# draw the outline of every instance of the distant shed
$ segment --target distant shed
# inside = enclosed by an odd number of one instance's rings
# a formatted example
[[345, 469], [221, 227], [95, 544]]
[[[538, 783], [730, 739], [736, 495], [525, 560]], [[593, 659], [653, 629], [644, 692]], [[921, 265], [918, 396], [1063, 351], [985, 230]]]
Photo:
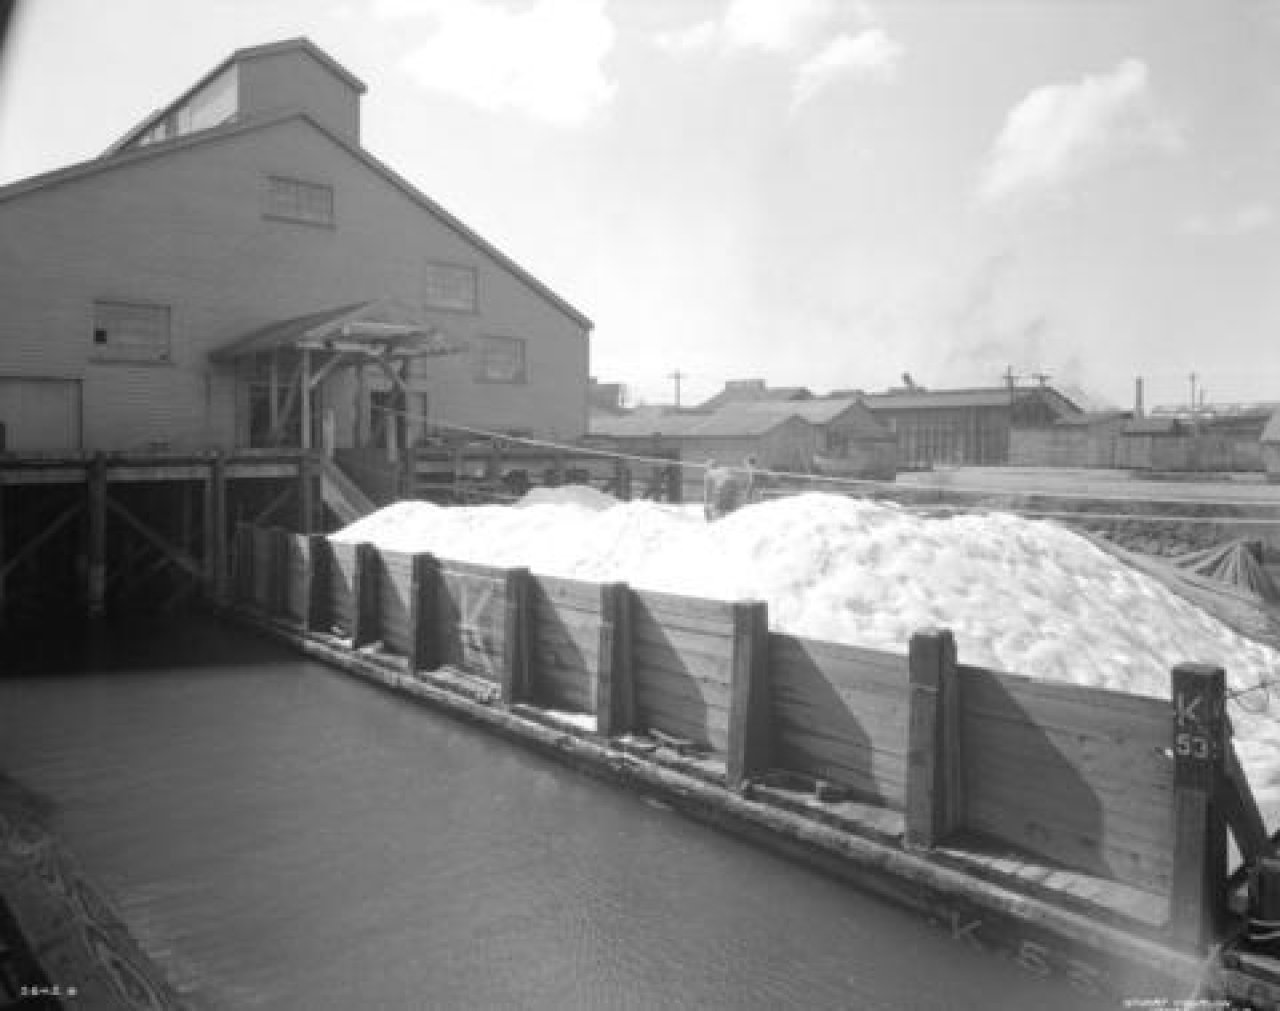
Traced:
[[1276, 409], [1260, 436], [1262, 462], [1269, 481], [1274, 482], [1280, 482], [1280, 409]]
[[1076, 468], [1117, 466], [1117, 442], [1132, 415], [1126, 411], [1102, 411], [1062, 417], [1046, 428], [1011, 428], [1009, 463], [1018, 466], [1042, 466]]
[[784, 416], [791, 414], [806, 420], [814, 428], [814, 447], [808, 462], [816, 470], [826, 474], [864, 478], [891, 479], [896, 475], [897, 436], [879, 421], [858, 395], [824, 397], [795, 401], [763, 401], [738, 405], [738, 409], [765, 415]]
[[807, 469], [816, 442], [813, 425], [794, 413], [778, 414], [753, 410], [745, 405], [732, 405], [713, 412], [642, 409], [624, 416], [595, 411], [591, 417], [590, 431], [593, 441], [606, 443], [620, 451], [642, 454], [648, 450], [678, 451], [683, 460], [700, 463], [712, 458], [724, 463], [739, 463], [748, 456], [754, 456], [761, 467], [778, 470]]

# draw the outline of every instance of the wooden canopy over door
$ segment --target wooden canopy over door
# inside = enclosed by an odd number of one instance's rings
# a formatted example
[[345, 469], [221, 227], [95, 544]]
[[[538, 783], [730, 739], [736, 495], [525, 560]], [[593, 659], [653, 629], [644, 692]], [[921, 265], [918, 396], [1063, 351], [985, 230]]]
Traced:
[[[316, 314], [279, 321], [253, 331], [211, 354], [212, 361], [235, 363], [250, 379], [247, 426], [251, 444], [266, 430], [265, 445], [312, 449], [321, 441], [319, 420], [313, 408], [316, 390], [340, 368], [358, 368], [361, 380], [366, 366], [373, 363], [384, 372], [397, 396], [399, 412], [407, 411], [411, 394], [404, 374], [413, 359], [457, 354], [465, 350], [465, 345], [399, 303], [377, 300], [344, 306]], [[397, 426], [388, 426], [389, 452], [394, 455]], [[256, 391], [265, 391], [265, 404]]]

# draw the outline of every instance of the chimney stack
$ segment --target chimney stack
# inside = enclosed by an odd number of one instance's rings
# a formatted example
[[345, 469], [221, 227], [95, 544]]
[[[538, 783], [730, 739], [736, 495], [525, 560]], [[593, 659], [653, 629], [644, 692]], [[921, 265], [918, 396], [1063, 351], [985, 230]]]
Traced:
[[1135, 395], [1134, 418], [1142, 418], [1144, 415], [1143, 392], [1143, 377], [1137, 376], [1135, 382]]

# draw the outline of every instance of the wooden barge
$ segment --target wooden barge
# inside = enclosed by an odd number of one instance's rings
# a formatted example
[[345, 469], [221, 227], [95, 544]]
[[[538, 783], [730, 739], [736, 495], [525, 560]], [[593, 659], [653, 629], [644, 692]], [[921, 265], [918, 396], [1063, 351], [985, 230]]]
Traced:
[[[1280, 961], [1271, 942], [1248, 940], [1276, 920], [1280, 866], [1236, 757], [1226, 712], [1224, 671], [1191, 663], [1173, 669], [1169, 699], [1145, 698], [980, 669], [959, 663], [949, 631], [921, 630], [904, 656], [771, 633], [765, 603], [703, 600], [556, 578], [244, 525], [235, 534], [232, 589], [233, 613], [326, 662], [548, 752], [576, 767], [659, 796], [681, 810], [922, 912], [960, 943], [1011, 958], [1030, 973], [1060, 976], [1084, 993], [1105, 1000], [1214, 1000], [1240, 1007], [1280, 1007]], [[1241, 857], [1239, 868], [1229, 868], [1229, 836]]]

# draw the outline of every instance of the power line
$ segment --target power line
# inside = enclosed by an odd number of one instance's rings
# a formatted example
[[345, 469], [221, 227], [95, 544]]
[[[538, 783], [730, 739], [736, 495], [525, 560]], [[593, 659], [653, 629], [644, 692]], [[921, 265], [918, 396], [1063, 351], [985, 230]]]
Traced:
[[[1211, 500], [1192, 498], [1137, 498], [1133, 496], [1051, 490], [978, 487], [962, 488], [904, 484], [892, 481], [769, 469], [754, 467], [756, 475], [829, 487], [890, 490], [900, 494], [945, 493], [951, 495], [988, 496], [999, 498], [1030, 497], [1112, 503], [1137, 503], [1149, 505], [1206, 505], [1220, 507], [1269, 507], [1275, 503], [1247, 499]], [[677, 465], [695, 470], [708, 470], [708, 463], [647, 455], [508, 434], [428, 417], [412, 410], [385, 408], [387, 412], [437, 428], [464, 433], [486, 439], [547, 449], [557, 452], [662, 466]], [[1280, 519], [1232, 515], [1214, 516], [1077, 512], [1027, 508], [1009, 505], [942, 503], [916, 503], [905, 507], [916, 510], [979, 512], [1003, 511], [1036, 518], [1069, 518], [1079, 520], [1130, 520], [1136, 522], [1210, 522], [1280, 525]]]

